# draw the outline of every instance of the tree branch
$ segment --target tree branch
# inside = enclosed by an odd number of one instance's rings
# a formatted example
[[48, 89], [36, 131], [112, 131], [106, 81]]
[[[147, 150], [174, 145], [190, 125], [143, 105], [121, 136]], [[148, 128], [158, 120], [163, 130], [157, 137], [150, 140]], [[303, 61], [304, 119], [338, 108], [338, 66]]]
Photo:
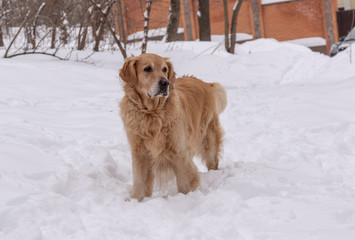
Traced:
[[10, 58], [23, 55], [28, 55], [35, 54], [46, 55], [51, 56], [57, 58], [61, 60], [68, 60], [68, 58], [63, 58], [56, 55], [54, 54], [56, 53], [50, 54], [52, 53], [42, 52], [24, 52], [15, 54], [11, 55], [5, 57], [7, 58]]
[[107, 25], [110, 31], [110, 32], [114, 39], [120, 50], [122, 55], [123, 55], [124, 59], [127, 58], [126, 50], [122, 47], [122, 45], [120, 41], [117, 37], [116, 31], [115, 30], [111, 25], [107, 18], [107, 17], [112, 6], [116, 1], [117, 0], [112, 0], [110, 1], [108, 6], [106, 10], [106, 12], [101, 9], [101, 7], [96, 4], [94, 0], [90, 0], [90, 1], [96, 9], [100, 11], [104, 18], [105, 22]]
[[24, 20], [21, 25], [14, 37], [10, 43], [4, 55], [4, 58], [8, 58], [8, 53], [13, 44], [18, 36], [25, 25], [29, 16], [31, 11], [28, 11], [27, 15], [26, 15]]
[[5, 16], [12, 11], [10, 9], [5, 11], [5, 8], [4, 8], [0, 10], [0, 19]]

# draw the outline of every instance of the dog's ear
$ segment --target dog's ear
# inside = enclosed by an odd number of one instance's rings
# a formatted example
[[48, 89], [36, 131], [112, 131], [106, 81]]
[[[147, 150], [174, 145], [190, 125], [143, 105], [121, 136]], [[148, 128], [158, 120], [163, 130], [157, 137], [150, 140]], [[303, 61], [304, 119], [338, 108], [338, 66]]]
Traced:
[[174, 89], [174, 83], [176, 79], [174, 69], [172, 64], [168, 58], [164, 58], [166, 62], [166, 63], [168, 66], [168, 79], [170, 83], [170, 85], [169, 85], [171, 89]]
[[137, 84], [138, 81], [137, 76], [136, 69], [137, 57], [136, 57], [133, 56], [126, 59], [124, 64], [120, 71], [119, 75], [120, 77], [128, 86], [133, 87]]

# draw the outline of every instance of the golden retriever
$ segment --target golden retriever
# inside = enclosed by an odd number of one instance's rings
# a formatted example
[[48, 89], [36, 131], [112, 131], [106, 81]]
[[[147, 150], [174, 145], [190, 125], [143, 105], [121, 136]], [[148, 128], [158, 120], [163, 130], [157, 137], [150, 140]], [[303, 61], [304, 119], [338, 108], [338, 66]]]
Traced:
[[130, 197], [140, 201], [144, 198], [152, 195], [154, 180], [167, 181], [165, 177], [169, 171], [175, 175], [178, 191], [185, 194], [196, 189], [200, 181], [198, 171], [193, 161], [194, 156], [199, 155], [209, 170], [218, 170], [222, 141], [222, 131], [218, 116], [224, 109], [227, 102], [225, 90], [219, 83], [206, 83], [192, 76], [186, 76], [176, 79], [172, 63], [167, 59], [154, 54], [143, 54], [137, 57], [131, 57], [126, 60], [119, 74], [124, 84], [124, 91], [125, 95], [120, 103], [121, 116], [131, 149], [133, 176], [133, 187]]

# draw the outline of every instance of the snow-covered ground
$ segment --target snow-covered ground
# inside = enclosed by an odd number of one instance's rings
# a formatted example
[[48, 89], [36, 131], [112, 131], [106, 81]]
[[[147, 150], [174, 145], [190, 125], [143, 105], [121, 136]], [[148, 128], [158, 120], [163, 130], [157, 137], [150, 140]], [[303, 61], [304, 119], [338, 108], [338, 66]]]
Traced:
[[284, 42], [286, 42], [301, 45], [309, 47], [326, 46], [326, 40], [324, 38], [320, 37], [311, 37], [309, 38], [305, 38], [290, 40]]
[[0, 59], [0, 239], [12, 240], [65, 239], [174, 239], [299, 240], [353, 240], [355, 235], [355, 63], [349, 63], [349, 52], [343, 52], [333, 58], [312, 52], [304, 47], [268, 39], [262, 39], [238, 45], [236, 55], [227, 54], [217, 42], [202, 42], [148, 43], [148, 50], [171, 59], [179, 75], [192, 74], [209, 82], [219, 81], [227, 88], [228, 104], [220, 119], [225, 132], [224, 152], [220, 170], [207, 172], [196, 160], [200, 170], [201, 184], [197, 191], [185, 195], [177, 193], [174, 184], [164, 191], [156, 189], [152, 198], [147, 198], [141, 203], [126, 200], [132, 185], [130, 152], [120, 118], [117, 104], [123, 94], [117, 71], [124, 63], [119, 53], [99, 53], [91, 57], [92, 64], [70, 61], [62, 61], [44, 56], [26, 56], [9, 59]]

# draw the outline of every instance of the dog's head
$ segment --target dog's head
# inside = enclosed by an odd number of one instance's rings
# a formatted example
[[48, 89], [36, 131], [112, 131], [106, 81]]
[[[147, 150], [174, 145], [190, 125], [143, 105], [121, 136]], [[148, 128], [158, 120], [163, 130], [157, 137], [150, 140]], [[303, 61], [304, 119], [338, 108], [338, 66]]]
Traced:
[[169, 97], [169, 91], [173, 90], [173, 87], [175, 79], [175, 73], [173, 67], [171, 63], [167, 58], [163, 58], [157, 55], [153, 54], [143, 54], [139, 56], [127, 58], [119, 74], [122, 80], [130, 87], [135, 88], [140, 95], [146, 97], [150, 98], [161, 97]]

